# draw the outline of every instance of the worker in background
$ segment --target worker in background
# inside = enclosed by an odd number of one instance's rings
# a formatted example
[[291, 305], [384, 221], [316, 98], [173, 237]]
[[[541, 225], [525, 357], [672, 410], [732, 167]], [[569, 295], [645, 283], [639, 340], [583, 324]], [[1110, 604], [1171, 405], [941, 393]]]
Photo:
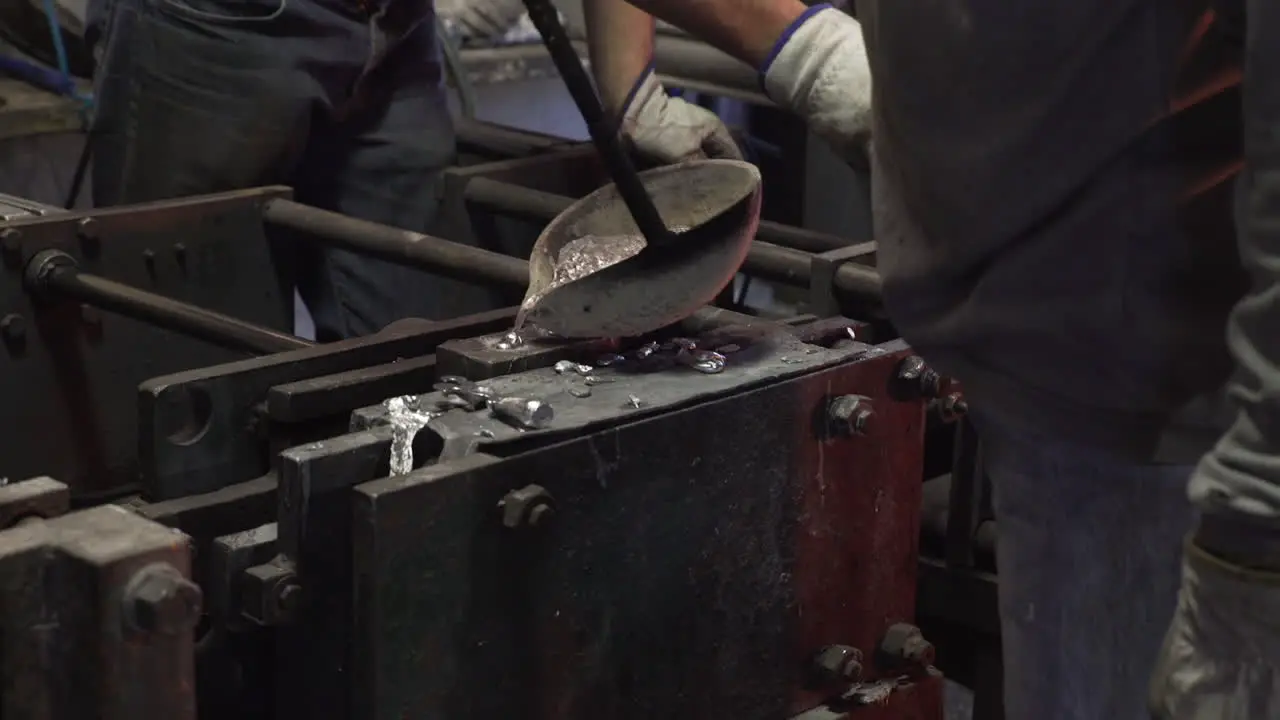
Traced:
[[[1110, 0], [1039, 3], [1033, 13], [1016, 3], [945, 0], [928, 4], [869, 0], [857, 4], [875, 84], [873, 104], [859, 24], [841, 13], [788, 0], [630, 0], [633, 4], [760, 68], [764, 87], [776, 102], [799, 113], [849, 161], [864, 162], [870, 105], [874, 105], [873, 203], [886, 306], [903, 336], [939, 369], [961, 380], [970, 396], [995, 496], [1006, 715], [1014, 720], [1135, 720], [1148, 716], [1147, 684], [1177, 597], [1183, 541], [1194, 518], [1186, 488], [1194, 463], [1224, 428], [1203, 410], [1220, 391], [1230, 368], [1221, 329], [1246, 284], [1231, 242], [1229, 178], [1239, 156], [1237, 107], [1230, 92], [1239, 79], [1229, 35], [1202, 0], [1183, 3]], [[1267, 517], [1280, 487], [1244, 473], [1212, 472], [1216, 463], [1241, 468], [1235, 446], [1249, 440], [1246, 420], [1207, 462], [1196, 499], [1210, 511], [1188, 556], [1188, 591], [1168, 656], [1173, 682], [1156, 682], [1156, 697], [1209, 711], [1202, 716], [1173, 712], [1175, 720], [1206, 720], [1255, 680], [1274, 694], [1275, 645], [1252, 645], [1242, 628], [1274, 641], [1277, 591], [1267, 575], [1229, 570], [1275, 563], [1274, 547], [1252, 532], [1233, 538], [1254, 551], [1242, 560], [1219, 548], [1218, 526], [1247, 526], [1213, 516], [1233, 506]], [[721, 125], [668, 99], [650, 69], [652, 25], [620, 0], [587, 3], [593, 64], [601, 94], [639, 149], [670, 161], [703, 155], [732, 156]], [[1254, 703], [1231, 718], [1280, 717]], [[1220, 108], [1235, 122], [1204, 122]], [[1266, 368], [1272, 393], [1278, 391], [1275, 365]], [[1280, 465], [1274, 453], [1256, 460]], [[1253, 622], [1231, 629], [1239, 615]]]
[[[275, 184], [291, 185], [299, 202], [419, 232], [428, 230], [437, 210], [442, 170], [455, 160], [455, 142], [431, 0], [89, 0], [89, 37], [97, 57], [93, 184], [96, 205], [106, 206]], [[405, 316], [436, 318], [451, 316], [457, 288], [417, 270], [310, 243], [277, 238], [273, 246], [277, 267], [285, 269], [314, 317], [317, 340], [326, 341], [367, 334]]]
[[1238, 223], [1240, 256], [1252, 279], [1252, 289], [1232, 313], [1227, 336], [1237, 367], [1229, 388], [1239, 410], [1234, 424], [1198, 467], [1190, 485], [1191, 496], [1201, 510], [1198, 527], [1186, 545], [1181, 598], [1151, 686], [1151, 707], [1158, 720], [1256, 720], [1280, 717], [1280, 5], [1272, 0], [1245, 0], [1244, 124], [1246, 168], [1238, 184]]

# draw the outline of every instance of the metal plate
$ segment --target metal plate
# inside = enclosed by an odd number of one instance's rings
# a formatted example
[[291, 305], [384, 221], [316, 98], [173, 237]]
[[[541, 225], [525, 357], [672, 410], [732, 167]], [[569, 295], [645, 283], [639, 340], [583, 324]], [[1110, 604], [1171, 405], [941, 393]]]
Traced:
[[[177, 575], [188, 574], [188, 551], [182, 535], [114, 506], [104, 506], [48, 521], [28, 524], [0, 533], [0, 621], [3, 695], [0, 699], [0, 712], [4, 717], [37, 720], [96, 718], [102, 720], [139, 720], [143, 718], [195, 720], [194, 637], [189, 625], [185, 632], [144, 632], [129, 624], [126, 599], [140, 573], [161, 564]], [[192, 625], [199, 608], [187, 605], [188, 617]], [[159, 604], [175, 599], [160, 597]]]
[[[803, 688], [805, 664], [818, 647], [838, 643], [860, 648], [869, 659], [887, 626], [913, 616], [924, 404], [894, 401], [887, 393], [904, 348], [896, 343], [881, 353], [852, 353], [784, 380], [757, 378], [744, 387], [689, 398], [666, 412], [616, 412], [616, 423], [587, 435], [499, 458], [519, 446], [495, 445], [492, 450], [360, 486], [355, 493], [353, 578], [357, 644], [350, 668], [357, 694], [351, 705], [364, 718], [441, 717], [463, 720], [499, 717], [577, 719], [721, 717], [773, 720], [813, 709], [826, 699]], [[555, 499], [555, 517], [527, 532], [504, 527], [496, 505], [507, 493], [532, 483], [545, 487]], [[864, 436], [837, 438], [825, 429], [826, 410], [834, 395], [863, 395], [876, 410]], [[936, 695], [902, 689], [903, 717], [941, 719]], [[523, 375], [495, 381], [519, 383]]]
[[91, 214], [69, 213], [13, 221], [4, 226], [21, 232], [19, 250], [7, 254], [0, 275], [0, 324], [5, 342], [0, 345], [0, 425], [7, 429], [0, 441], [0, 475], [19, 477], [49, 474], [66, 482], [75, 494], [98, 493], [132, 483], [137, 477], [137, 385], [149, 377], [230, 360], [241, 356], [134, 321], [72, 304], [36, 305], [22, 287], [22, 264], [40, 250], [59, 249], [76, 257], [85, 271], [279, 330], [292, 330], [292, 301], [281, 292], [258, 213], [264, 199], [288, 196], [287, 188], [268, 188], [98, 211]]

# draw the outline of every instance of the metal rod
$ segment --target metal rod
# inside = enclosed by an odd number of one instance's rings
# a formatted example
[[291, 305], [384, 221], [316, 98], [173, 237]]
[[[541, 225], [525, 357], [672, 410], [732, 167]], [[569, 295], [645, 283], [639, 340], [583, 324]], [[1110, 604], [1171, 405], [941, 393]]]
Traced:
[[73, 257], [58, 251], [44, 251], [31, 260], [26, 273], [26, 286], [30, 292], [74, 300], [229, 349], [257, 354], [269, 354], [309, 347], [314, 344], [301, 338], [257, 325], [80, 271]]
[[433, 271], [446, 272], [453, 277], [488, 284], [495, 282], [522, 288], [528, 285], [528, 263], [520, 259], [453, 242], [283, 200], [271, 200], [264, 207], [264, 218], [267, 222], [296, 230], [313, 236], [327, 244], [357, 253], [396, 263]]
[[[811, 273], [811, 253], [767, 242], [762, 240], [799, 241], [824, 251], [849, 245], [831, 236], [773, 223], [761, 222], [756, 241], [752, 245], [743, 268], [750, 273], [772, 281], [795, 286], [807, 286]], [[538, 222], [549, 222], [574, 202], [571, 198], [486, 178], [473, 178], [468, 183], [465, 194], [467, 200], [495, 213]], [[876, 269], [854, 263], [845, 263], [836, 271], [835, 286], [844, 293], [865, 299], [878, 300], [881, 295], [881, 281]]]
[[[575, 201], [571, 198], [484, 177], [474, 177], [468, 181], [465, 193], [466, 199], [496, 213], [512, 217], [541, 222], [548, 222]], [[853, 243], [838, 236], [768, 221], [761, 221], [757, 233], [759, 239], [781, 246], [814, 253], [819, 253], [848, 246]]]

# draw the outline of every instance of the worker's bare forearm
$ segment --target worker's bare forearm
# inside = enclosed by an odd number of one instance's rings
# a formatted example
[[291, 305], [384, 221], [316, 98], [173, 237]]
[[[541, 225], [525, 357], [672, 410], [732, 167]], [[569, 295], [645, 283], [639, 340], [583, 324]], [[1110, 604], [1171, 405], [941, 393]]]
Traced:
[[684, 30], [699, 39], [757, 68], [767, 60], [777, 41], [786, 30], [808, 7], [799, 0], [627, 0], [633, 5]]
[[625, 102], [632, 87], [652, 58], [654, 30], [653, 17], [658, 17], [684, 30], [699, 39], [757, 68], [766, 61], [778, 40], [786, 30], [806, 10], [806, 5], [798, 0], [585, 0], [584, 5], [590, 54], [599, 91], [606, 104], [616, 111]]
[[584, 7], [589, 53], [593, 72], [602, 101], [613, 111], [619, 110], [625, 102], [636, 80], [647, 67], [652, 58], [654, 33], [654, 18], [624, 0], [586, 0]]

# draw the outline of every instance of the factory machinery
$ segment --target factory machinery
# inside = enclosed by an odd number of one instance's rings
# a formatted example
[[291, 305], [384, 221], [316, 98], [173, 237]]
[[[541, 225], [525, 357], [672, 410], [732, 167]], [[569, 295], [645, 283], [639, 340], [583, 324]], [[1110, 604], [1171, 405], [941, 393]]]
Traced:
[[[470, 161], [448, 172], [439, 237], [410, 233], [296, 204], [286, 188], [262, 188], [80, 214], [7, 200], [0, 232], [0, 414], [6, 427], [0, 457], [0, 636], [0, 715], [8, 720], [497, 719], [942, 720], [943, 682], [915, 612], [927, 427], [964, 414], [959, 388], [933, 372], [888, 330], [879, 310], [873, 246], [765, 222], [743, 271], [809, 291], [810, 315], [770, 319], [712, 307], [651, 338], [570, 342], [511, 333], [527, 271], [515, 245], [600, 181], [590, 151], [546, 138], [473, 124], [462, 134]], [[403, 320], [369, 337], [316, 346], [292, 335], [292, 296], [273, 268], [265, 236], [283, 228], [295, 242], [318, 242], [430, 270], [480, 309], [449, 321]]]

